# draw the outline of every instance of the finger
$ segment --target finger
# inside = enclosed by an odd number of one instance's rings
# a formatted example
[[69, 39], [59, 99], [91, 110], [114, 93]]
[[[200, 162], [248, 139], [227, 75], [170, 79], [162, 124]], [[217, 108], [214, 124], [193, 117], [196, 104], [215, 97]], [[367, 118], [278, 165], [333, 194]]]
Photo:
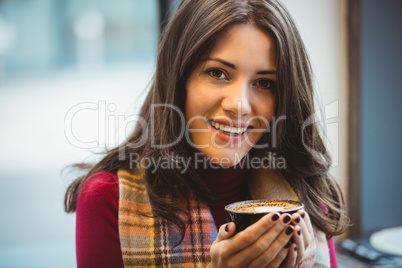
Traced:
[[312, 225], [311, 220], [308, 213], [304, 210], [300, 210], [297, 212], [301, 215], [302, 219], [306, 222], [306, 225], [310, 233], [314, 233]]
[[291, 268], [295, 267], [298, 262], [297, 263], [298, 251], [298, 246], [294, 243], [290, 245], [287, 257], [283, 263], [279, 266], [282, 268]]
[[[230, 252], [230, 244], [231, 246], [230, 240], [233, 235], [235, 232], [235, 224], [232, 222], [228, 222], [230, 223], [224, 224], [219, 228], [218, 236], [214, 242], [212, 243], [210, 251], [211, 259], [212, 263], [216, 265], [222, 261], [222, 252], [227, 251], [225, 252]], [[230, 257], [230, 255], [226, 254], [223, 259]]]
[[[279, 267], [279, 266], [286, 258], [288, 254], [289, 250], [289, 245], [288, 247], [284, 246], [286, 247], [282, 248], [278, 254], [272, 262], [266, 266], [264, 267], [269, 268], [274, 268]], [[289, 244], [290, 246], [290, 243]]]
[[[311, 234], [310, 229], [308, 226], [308, 222], [309, 224], [310, 220], [307, 213], [305, 211], [301, 210], [296, 214], [302, 215], [301, 216], [301, 220], [297, 223], [295, 223], [301, 227], [301, 232], [303, 236], [304, 245], [305, 249], [311, 242], [313, 238], [314, 233], [312, 233]], [[297, 216], [298, 215], [293, 215], [294, 218], [295, 216], [295, 220], [292, 222], [296, 222]]]
[[279, 213], [271, 213], [266, 215], [259, 220], [255, 223], [248, 227], [244, 230], [240, 232], [235, 236], [233, 238], [232, 248], [233, 252], [237, 252], [249, 246], [257, 241], [261, 236], [275, 225], [281, 217]]
[[[260, 251], [260, 255], [257, 255], [254, 260], [250, 263], [248, 267], [264, 267], [272, 262], [276, 259], [281, 251], [289, 241], [291, 237], [294, 232], [294, 227], [287, 223], [282, 222], [277, 224], [272, 230], [268, 231], [264, 236], [252, 246], [244, 250], [245, 254], [255, 254]], [[281, 225], [282, 224], [281, 228], [283, 229], [278, 236], [274, 231], [276, 227]]]
[[295, 213], [293, 214], [292, 215], [292, 221], [294, 225], [299, 224], [301, 222], [302, 218], [300, 214], [299, 213]]
[[[250, 255], [245, 255], [240, 252], [243, 248], [248, 246], [248, 244], [253, 243], [255, 238], [256, 239], [260, 238], [258, 232], [263, 232], [270, 228], [279, 220], [280, 214], [278, 213], [272, 213], [267, 215], [262, 218], [257, 222], [245, 230], [234, 236], [233, 235], [235, 231], [235, 225], [233, 222], [226, 225], [221, 226], [217, 238], [214, 242], [211, 247], [211, 256], [213, 260], [219, 258], [216, 256], [220, 255], [219, 259], [224, 259], [227, 261], [230, 259], [230, 263], [226, 263], [229, 267], [231, 263], [239, 265], [240, 262], [245, 264], [249, 263], [254, 256]], [[263, 229], [262, 231], [258, 229]], [[290, 223], [290, 216], [289, 221]]]
[[[266, 249], [263, 244], [267, 240], [263, 238], [261, 239], [262, 235], [270, 231], [275, 234], [275, 237], [283, 230], [281, 229], [275, 233], [276, 230], [271, 231], [276, 225], [282, 221], [281, 217], [279, 213], [272, 213], [262, 218], [257, 222], [247, 228], [243, 231], [234, 236], [231, 242], [231, 251], [226, 254], [232, 255], [231, 262], [237, 266], [244, 267], [246, 266]], [[289, 218], [288, 225], [290, 221], [290, 215]], [[259, 240], [259, 244], [255, 242]]]
[[304, 236], [303, 238], [301, 227], [298, 225], [296, 225], [294, 229], [293, 239], [295, 244], [297, 245], [297, 256], [296, 263], [299, 263], [304, 255], [305, 251], [305, 249]]
[[214, 243], [222, 242], [220, 241], [225, 240], [229, 238], [234, 234], [235, 230], [235, 225], [233, 222], [229, 222], [229, 223], [222, 225], [219, 229], [218, 235]]

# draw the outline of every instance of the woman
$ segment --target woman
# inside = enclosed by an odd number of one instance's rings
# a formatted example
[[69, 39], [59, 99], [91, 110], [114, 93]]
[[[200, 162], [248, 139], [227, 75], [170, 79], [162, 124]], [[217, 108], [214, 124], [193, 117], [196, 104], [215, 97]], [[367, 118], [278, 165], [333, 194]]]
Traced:
[[[340, 234], [345, 228], [345, 214], [342, 195], [336, 182], [329, 176], [330, 158], [319, 135], [315, 124], [303, 125], [314, 112], [311, 69], [303, 43], [289, 14], [278, 0], [184, 0], [162, 34], [159, 41], [156, 72], [149, 92], [139, 115], [140, 120], [127, 142], [112, 150], [84, 176], [77, 179], [68, 187], [65, 200], [66, 212], [77, 212], [77, 261], [79, 267], [120, 267], [124, 266], [159, 267], [287, 267], [336, 266], [331, 236]], [[245, 230], [235, 235], [235, 223], [225, 223], [223, 206], [236, 201], [261, 198], [300, 199], [306, 207], [294, 215], [271, 213]]]

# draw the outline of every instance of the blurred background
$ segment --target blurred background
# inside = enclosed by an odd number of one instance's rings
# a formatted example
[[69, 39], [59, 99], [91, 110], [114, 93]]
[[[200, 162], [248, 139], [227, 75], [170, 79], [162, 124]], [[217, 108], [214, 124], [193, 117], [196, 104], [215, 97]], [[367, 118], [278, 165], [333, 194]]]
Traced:
[[[136, 110], [137, 103], [153, 74], [156, 46], [159, 33], [159, 2], [150, 0], [122, 0], [117, 2], [102, 0], [10, 0], [0, 1], [0, 204], [0, 267], [75, 267], [75, 214], [69, 215], [63, 212], [63, 194], [73, 177], [61, 174], [62, 169], [68, 165], [86, 160], [95, 152], [101, 151], [106, 145], [106, 134], [97, 130], [102, 126], [101, 116], [110, 117], [124, 116]], [[95, 144], [89, 146], [68, 142], [69, 133], [83, 143], [95, 140]], [[95, 105], [94, 109], [73, 109], [81, 104]], [[111, 134], [108, 146], [113, 147], [119, 141]]]
[[[103, 0], [0, 0], [0, 267], [75, 267], [75, 215], [63, 213], [63, 196], [73, 177], [61, 173], [66, 166], [85, 160], [97, 160], [96, 152], [118, 145], [130, 130], [133, 122], [125, 122], [123, 129], [115, 123], [135, 113], [140, 106], [155, 67], [155, 53], [160, 30], [180, 1], [176, 0], [121, 0], [117, 3]], [[345, 236], [360, 241], [367, 241], [370, 234], [384, 228], [402, 225], [402, 214], [397, 204], [402, 204], [402, 179], [398, 168], [402, 157], [400, 113], [402, 52], [401, 22], [402, 2], [397, 0], [376, 1], [372, 0], [285, 0], [285, 4], [296, 21], [312, 60], [321, 121], [334, 161], [331, 173], [340, 183], [348, 198], [354, 225]], [[354, 263], [349, 266], [345, 260], [341, 267], [357, 267]]]

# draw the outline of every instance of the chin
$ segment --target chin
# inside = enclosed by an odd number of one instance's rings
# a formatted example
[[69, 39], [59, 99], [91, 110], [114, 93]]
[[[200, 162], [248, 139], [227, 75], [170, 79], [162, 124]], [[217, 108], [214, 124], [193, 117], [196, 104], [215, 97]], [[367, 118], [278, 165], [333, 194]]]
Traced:
[[220, 166], [227, 167], [231, 167], [236, 165], [240, 163], [247, 153], [248, 152], [229, 151], [226, 148], [223, 152], [223, 150], [219, 150], [215, 152], [203, 152], [208, 159], [213, 163]]

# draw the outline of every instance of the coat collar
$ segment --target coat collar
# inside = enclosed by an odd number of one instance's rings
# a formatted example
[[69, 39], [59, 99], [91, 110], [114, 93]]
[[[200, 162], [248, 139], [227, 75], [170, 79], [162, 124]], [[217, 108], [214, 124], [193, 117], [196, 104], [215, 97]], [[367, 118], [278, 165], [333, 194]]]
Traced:
[[277, 199], [286, 200], [300, 200], [290, 185], [282, 174], [279, 170], [271, 169], [257, 169], [253, 170], [249, 179], [249, 188], [252, 199], [256, 200], [260, 199], [264, 199], [279, 200]]

